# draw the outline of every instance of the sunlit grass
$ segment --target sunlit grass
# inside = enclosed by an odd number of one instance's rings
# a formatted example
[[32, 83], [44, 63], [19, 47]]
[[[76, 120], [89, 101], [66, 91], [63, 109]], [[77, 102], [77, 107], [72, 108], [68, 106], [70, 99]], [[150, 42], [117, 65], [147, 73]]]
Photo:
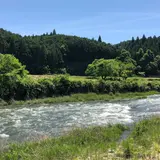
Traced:
[[111, 125], [104, 127], [93, 127], [80, 129], [76, 129], [65, 135], [61, 137], [57, 138], [47, 139], [49, 138], [41, 139], [36, 142], [29, 142], [22, 144], [17, 144], [11, 145], [7, 151], [3, 151], [0, 156], [0, 160], [16, 160], [20, 159], [27, 160], [40, 160], [38, 159], [47, 160], [63, 160], [67, 159], [72, 160], [112, 160], [116, 159], [123, 160], [129, 159], [134, 160], [147, 160], [145, 159], [151, 160], [155, 159], [156, 160], [160, 160], [160, 117], [152, 117], [154, 118], [142, 120], [135, 125], [131, 133], [128, 138], [120, 142], [121, 135], [127, 128], [122, 125], [115, 125], [111, 126]]
[[32, 159], [39, 160], [45, 160], [64, 159], [62, 160], [69, 159], [75, 159], [79, 157], [88, 157], [88, 155], [92, 153], [93, 154], [97, 152], [105, 152], [109, 149], [111, 148], [115, 149], [116, 145], [116, 143], [119, 139], [122, 133], [126, 128], [122, 125], [113, 125], [115, 126], [99, 127], [94, 127], [82, 129], [78, 129], [74, 130], [68, 134], [59, 138], [47, 139], [43, 140], [43, 139], [37, 142], [29, 142], [21, 145], [15, 144], [17, 145], [11, 145], [9, 149], [6, 153], [2, 151], [0, 158], [2, 160], [14, 160], [23, 159], [34, 160]]
[[84, 94], [73, 94], [69, 96], [49, 97], [51, 98], [36, 99], [24, 101], [15, 101], [10, 104], [12, 105], [8, 105], [6, 102], [2, 101], [0, 104], [0, 108], [3, 108], [8, 107], [6, 108], [12, 107], [16, 107], [18, 105], [23, 105], [40, 104], [51, 104], [60, 103], [77, 102], [81, 102], [98, 101], [108, 101], [108, 102], [121, 100], [130, 99], [138, 99], [145, 98], [150, 95], [159, 94], [159, 92], [154, 91], [150, 91], [148, 92], [130, 92], [126, 93], [104, 94], [88, 93]]
[[117, 145], [116, 149], [112, 155], [112, 158], [124, 159], [128, 159], [139, 160], [139, 159], [144, 160], [154, 160], [152, 159], [159, 160], [160, 158], [160, 117], [154, 117], [154, 118], [143, 120], [142, 121], [137, 123], [134, 128], [130, 135], [127, 139], [123, 141], [118, 145]]
[[[37, 79], [50, 78], [56, 78], [58, 76], [64, 76], [62, 75], [58, 74], [60, 75], [52, 74], [54, 75], [28, 75], [34, 79], [39, 80]], [[89, 77], [85, 76], [69, 76], [69, 80], [76, 81], [84, 81], [90, 79], [88, 80], [93, 80]], [[96, 80], [95, 78], [94, 80]]]

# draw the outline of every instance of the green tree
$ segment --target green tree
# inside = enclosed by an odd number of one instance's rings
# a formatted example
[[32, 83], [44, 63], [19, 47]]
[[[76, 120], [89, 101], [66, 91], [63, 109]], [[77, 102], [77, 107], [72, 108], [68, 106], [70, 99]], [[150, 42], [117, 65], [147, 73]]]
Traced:
[[135, 60], [131, 58], [131, 56], [130, 52], [124, 49], [122, 49], [121, 53], [116, 59], [121, 61], [125, 63], [133, 63], [133, 65], [136, 65], [136, 61]]
[[125, 77], [125, 78], [132, 75], [134, 72], [135, 66], [131, 63], [123, 63], [120, 61], [113, 59], [108, 60], [102, 59], [97, 60], [97, 59], [93, 61], [91, 65], [90, 63], [87, 68], [85, 73], [89, 76], [93, 76], [100, 77], [105, 80], [108, 77], [117, 77], [122, 76], [120, 77]]
[[117, 58], [117, 60], [119, 60], [123, 62], [126, 62], [129, 58], [130, 60], [131, 56], [130, 52], [124, 49], [122, 49], [121, 53]]
[[91, 65], [90, 63], [87, 68], [85, 73], [87, 74], [85, 75], [94, 76], [100, 77], [105, 80], [108, 76], [118, 76], [118, 69], [119, 65], [118, 67], [119, 63], [118, 62], [112, 59], [112, 60], [99, 59], [98, 61], [97, 59], [93, 61]]
[[132, 37], [132, 43], [136, 42], [135, 41], [134, 37]]
[[147, 76], [152, 75], [156, 75], [160, 73], [160, 56], [159, 55], [155, 57], [153, 61], [148, 63], [145, 68], [146, 77]]
[[102, 42], [102, 39], [100, 35], [99, 34], [98, 41], [98, 42]]
[[54, 28], [53, 33], [52, 35], [56, 35], [56, 30]]
[[143, 34], [142, 40], [142, 44], [144, 44], [146, 40], [146, 36], [144, 35]]
[[119, 76], [124, 78], [125, 79], [134, 75], [136, 70], [136, 66], [132, 63], [120, 63], [119, 66]]
[[157, 63], [153, 62], [151, 62], [147, 64], [145, 68], [145, 75], [147, 76], [152, 75], [156, 75], [158, 72], [158, 68]]
[[98, 62], [96, 72], [97, 72], [97, 76], [99, 76], [103, 79], [105, 80], [108, 76], [115, 77], [120, 75], [118, 75], [119, 63], [117, 61], [113, 60], [105, 60], [103, 59]]
[[21, 81], [24, 78], [28, 75], [28, 71], [26, 69], [25, 71], [25, 66], [24, 66], [20, 63], [18, 59], [16, 59], [13, 55], [5, 54], [6, 55], [0, 54], [0, 97], [6, 100], [9, 100], [13, 98], [15, 93], [15, 88], [17, 88], [17, 82]]
[[138, 65], [140, 64], [140, 60], [143, 56], [144, 55], [144, 51], [141, 47], [138, 51], [137, 53], [136, 51], [135, 59]]
[[160, 55], [157, 55], [154, 59], [154, 61], [157, 65], [158, 70], [160, 71]]
[[152, 51], [148, 49], [147, 51], [140, 60], [140, 64], [141, 64], [143, 70], [145, 71], [146, 66], [151, 62], [154, 61], [154, 57], [155, 57]]
[[92, 64], [89, 64], [85, 72], [86, 75], [96, 77], [97, 76], [97, 72], [96, 69], [97, 65], [96, 64], [98, 60], [97, 59], [93, 61]]
[[18, 59], [17, 59], [12, 55], [8, 54], [2, 55], [4, 54], [0, 54], [0, 75], [2, 76], [6, 74], [12, 74], [16, 76], [20, 76], [18, 77], [23, 78], [29, 73], [27, 72], [29, 71], [25, 70], [25, 66], [24, 66], [20, 63]]

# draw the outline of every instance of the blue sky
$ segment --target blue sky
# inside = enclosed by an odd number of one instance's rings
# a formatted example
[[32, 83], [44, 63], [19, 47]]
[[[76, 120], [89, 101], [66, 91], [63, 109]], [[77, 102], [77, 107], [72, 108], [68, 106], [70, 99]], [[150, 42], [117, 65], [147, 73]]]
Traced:
[[51, 32], [55, 28], [58, 34], [59, 33], [71, 35], [75, 35], [83, 37], [93, 38], [97, 39], [100, 34], [103, 41], [110, 43], [117, 43], [121, 41], [131, 39], [132, 35], [133, 37], [140, 36], [140, 37], [144, 34], [147, 36], [151, 36], [155, 35], [160, 36], [160, 0], [0, 0], [1, 9], [0, 10], [0, 27], [19, 34], [24, 35], [41, 34], [47, 32]]

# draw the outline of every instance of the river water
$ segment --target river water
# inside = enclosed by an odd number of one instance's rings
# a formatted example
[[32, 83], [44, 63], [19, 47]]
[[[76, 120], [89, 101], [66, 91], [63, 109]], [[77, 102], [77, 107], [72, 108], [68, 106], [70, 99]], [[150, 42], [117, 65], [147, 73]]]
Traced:
[[145, 99], [135, 100], [124, 100], [111, 103], [105, 102], [68, 103], [48, 105], [40, 105], [22, 106], [21, 108], [5, 109], [0, 109], [0, 143], [2, 139], [3, 140], [15, 142], [20, 142], [28, 140], [35, 140], [39, 138], [54, 136], [58, 136], [67, 132], [67, 131], [77, 127], [82, 127], [102, 125], [120, 123], [127, 124], [131, 124], [139, 120], [149, 116], [156, 115], [160, 115], [160, 95], [155, 95], [149, 97]]

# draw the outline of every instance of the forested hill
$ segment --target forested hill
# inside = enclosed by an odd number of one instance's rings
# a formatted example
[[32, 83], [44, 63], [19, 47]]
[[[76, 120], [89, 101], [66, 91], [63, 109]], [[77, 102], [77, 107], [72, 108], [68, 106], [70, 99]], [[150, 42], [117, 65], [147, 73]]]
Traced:
[[5, 53], [13, 54], [17, 58], [24, 64], [25, 64], [28, 71], [32, 74], [65, 73], [69, 73], [73, 75], [84, 75], [86, 69], [89, 64], [96, 59], [104, 58], [105, 59], [112, 59], [120, 56], [121, 61], [124, 62], [128, 61], [128, 57], [132, 58], [135, 62], [137, 68], [137, 72], [144, 72], [150, 75], [155, 75], [160, 74], [160, 37], [155, 36], [146, 38], [143, 34], [143, 37], [125, 41], [115, 45], [107, 44], [102, 41], [100, 36], [98, 40], [76, 37], [78, 36], [69, 36], [60, 34], [56, 34], [55, 29], [53, 32], [37, 36], [34, 35], [30, 36], [23, 36], [9, 32], [3, 29], [0, 29], [0, 53], [7, 54]]
[[6, 54], [7, 53], [12, 54], [19, 59], [22, 63], [26, 65], [27, 70], [32, 74], [36, 74], [59, 73], [65, 73], [66, 71], [71, 74], [79, 75], [83, 75], [86, 68], [88, 64], [92, 62], [95, 59], [103, 58], [107, 59], [114, 58], [118, 55], [118, 53], [115, 46], [94, 40], [89, 39], [85, 38], [81, 38], [76, 36], [71, 36], [56, 34], [55, 30], [49, 34], [45, 34], [38, 36], [25, 36], [23, 37], [17, 34], [14, 34], [10, 32], [0, 29], [0, 53]]
[[160, 55], [160, 37], [156, 37], [156, 36], [146, 38], [146, 37], [144, 34], [142, 38], [137, 37], [136, 39], [132, 38], [132, 40], [125, 41], [120, 43], [116, 45], [116, 48], [120, 50], [125, 49], [130, 52], [133, 58], [134, 58], [137, 51], [141, 48], [145, 51], [148, 49], [149, 49], [156, 55]]

